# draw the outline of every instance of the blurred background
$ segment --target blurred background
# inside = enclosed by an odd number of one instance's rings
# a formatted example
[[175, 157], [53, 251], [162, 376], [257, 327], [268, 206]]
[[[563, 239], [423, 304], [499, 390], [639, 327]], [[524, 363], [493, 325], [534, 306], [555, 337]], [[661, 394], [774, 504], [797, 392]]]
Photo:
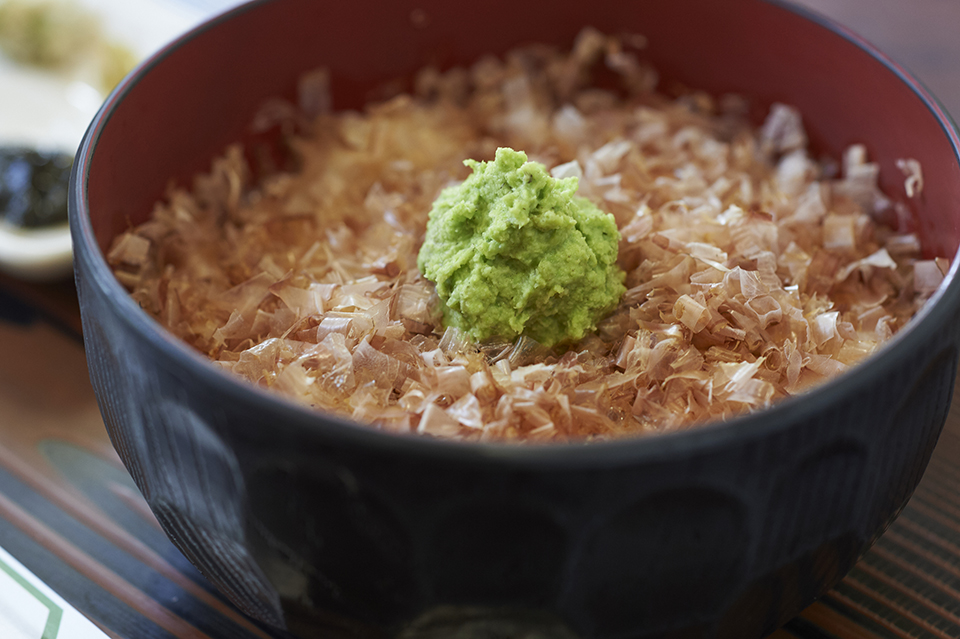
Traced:
[[796, 0], [796, 4], [806, 7], [834, 20], [867, 40], [919, 78], [941, 102], [956, 121], [960, 115], [960, 3], [956, 0]]

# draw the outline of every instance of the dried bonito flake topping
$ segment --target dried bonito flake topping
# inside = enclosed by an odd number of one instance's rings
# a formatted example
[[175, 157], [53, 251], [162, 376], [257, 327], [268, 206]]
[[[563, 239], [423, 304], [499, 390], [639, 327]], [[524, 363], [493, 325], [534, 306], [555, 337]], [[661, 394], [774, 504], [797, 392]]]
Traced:
[[[146, 223], [117, 238], [109, 257], [118, 278], [148, 313], [226, 370], [306, 404], [390, 431], [464, 440], [559, 441], [660, 433], [741, 415], [816, 386], [856, 365], [893, 336], [939, 286], [947, 267], [943, 258], [923, 259], [907, 205], [877, 189], [879, 168], [857, 144], [838, 162], [818, 162], [810, 155], [800, 113], [788, 105], [774, 105], [761, 128], [749, 125], [743, 99], [692, 93], [673, 100], [653, 92], [657, 75], [638, 55], [639, 38], [612, 38], [587, 29], [567, 54], [541, 44], [482, 59], [470, 68], [424, 69], [415, 80], [416, 90], [356, 111], [332, 112], [327, 73], [302, 84], [304, 110], [273, 100], [256, 119], [259, 131], [277, 127], [296, 154], [297, 171], [274, 171], [256, 183], [241, 148], [231, 148], [188, 190], [173, 190]], [[523, 334], [515, 339], [478, 341], [456, 327], [444, 328], [436, 287], [416, 267], [432, 204], [442, 189], [469, 177], [463, 159], [493, 160], [498, 147], [521, 148], [555, 178], [578, 178], [577, 193], [614, 218], [620, 234], [617, 264], [627, 275], [619, 304], [578, 342], [551, 347]], [[903, 162], [908, 197], [922, 197], [921, 167], [909, 159]], [[621, 93], [590, 85], [591, 74], [603, 66], [623, 80]]]
[[458, 327], [477, 340], [512, 339], [524, 334], [547, 346], [578, 341], [616, 306], [624, 290], [624, 273], [616, 263], [619, 235], [614, 218], [583, 197], [576, 196], [578, 178], [551, 178], [543, 165], [527, 161], [526, 153], [499, 147], [493, 162], [465, 161], [474, 172], [462, 183], [444, 189], [432, 206], [417, 264], [425, 277], [434, 282], [442, 302], [446, 325]]

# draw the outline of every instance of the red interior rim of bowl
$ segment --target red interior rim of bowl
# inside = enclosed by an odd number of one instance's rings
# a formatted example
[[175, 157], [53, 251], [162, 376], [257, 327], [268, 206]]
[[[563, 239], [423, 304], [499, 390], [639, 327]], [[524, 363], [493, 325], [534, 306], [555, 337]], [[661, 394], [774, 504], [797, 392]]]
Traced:
[[[264, 16], [277, 18], [273, 0], [258, 0], [234, 9], [179, 38], [143, 64], [111, 94], [89, 128], [74, 163], [70, 205], [76, 259], [94, 279], [85, 285], [101, 288], [132, 328], [183, 367], [204, 367], [213, 383], [230, 398], [254, 397], [291, 424], [320, 423], [317, 414], [228, 375], [170, 335], [139, 308], [112, 275], [100, 247], [129, 222], [123, 211], [118, 213], [105, 204], [110, 197], [122, 205], [140, 201], [145, 216], [166, 185], [123, 179], [132, 170], [111, 158], [116, 149], [147, 134], [137, 124], [146, 116], [154, 117], [160, 129], [169, 121], [175, 132], [190, 111], [189, 104], [156, 104], [156, 96], [139, 97], [156, 77], [188, 90], [204, 80], [204, 74], [229, 72], [221, 68], [190, 71], [203, 65], [185, 64], [191, 51], [228, 47], [236, 32], [256, 34]], [[879, 379], [882, 361], [906, 355], [919, 344], [919, 325], [942, 326], [956, 314], [960, 301], [956, 253], [960, 238], [960, 211], [947, 233], [921, 227], [938, 253], [955, 256], [943, 285], [917, 317], [872, 359], [873, 366], [863, 366], [801, 397], [789, 398], [763, 411], [681, 432], [608, 442], [549, 444], [462, 443], [389, 434], [326, 415], [328, 435], [347, 442], [416, 454], [468, 459], [498, 459], [508, 463], [614, 464], [717, 444], [728, 439], [757, 436], [776, 425], [813, 413], [824, 403], [831, 403], [858, 386]], [[782, 99], [780, 89], [795, 81], [805, 83], [804, 90], [813, 91], [825, 71], [847, 73], [830, 90], [882, 91], [893, 118], [901, 110], [922, 114], [924, 142], [933, 145], [926, 153], [951, 160], [922, 164], [928, 184], [947, 183], [934, 206], [956, 212], [960, 202], [960, 136], [947, 114], [914, 77], [856, 35], [811, 12], [774, 0], [731, 0], [727, 2], [681, 0], [661, 5], [682, 15], [691, 3], [757, 27], [755, 17], [786, 30], [770, 37], [771, 60], [751, 63], [769, 82], [759, 102], [765, 105]], [[211, 156], [236, 139], [264, 94], [246, 95], [241, 92], [208, 109], [214, 112], [234, 99], [248, 107], [225, 117], [229, 121], [208, 139], [173, 142], [163, 153], [183, 153], [183, 144], [199, 159], [192, 165], [177, 166], [181, 179], [202, 169]], [[735, 68], [686, 61], [686, 74], [677, 70], [685, 54], [674, 52], [673, 64], [657, 65], [663, 73], [711, 91], [736, 91], [743, 86]], [[808, 131], [815, 146], [834, 151], [861, 140], [828, 118], [833, 103], [822, 98], [824, 88], [798, 107], [819, 123]], [[795, 38], [813, 38], [811, 68], [802, 78], [786, 78], [777, 65], [795, 54], [783, 33]], [[447, 60], [476, 59], [477, 53], [449, 38], [437, 45]], [[885, 121], [883, 144], [905, 144], [917, 135], [915, 128], [896, 127]], [[440, 0], [416, 3], [430, 8], [439, 27], [453, 19], [459, 9]], [[715, 33], [712, 19], [702, 19], [694, 36], [736, 48], [726, 33]], [[887, 190], [903, 180], [887, 166], [882, 172], [881, 185]], [[346, 78], [343, 87], [357, 99], [364, 78]], [[113, 218], [96, 233], [90, 212], [95, 207], [99, 218]], [[651, 54], [672, 45], [651, 39]], [[289, 0], [286, 5], [309, 6], [312, 0]], [[281, 42], [274, 57], [292, 55]], [[399, 1], [392, 10], [410, 12], [409, 6]], [[506, 32], [501, 49], [516, 41]], [[494, 0], [507, 7], [520, 10], [507, 0]], [[500, 13], [483, 14], [495, 23]], [[546, 2], [531, 2], [532, 11]], [[614, 16], [610, 30], [619, 30]], [[736, 55], [750, 56], [749, 47]], [[284, 94], [279, 84], [273, 94]], [[364, 11], [351, 11], [365, 19]]]

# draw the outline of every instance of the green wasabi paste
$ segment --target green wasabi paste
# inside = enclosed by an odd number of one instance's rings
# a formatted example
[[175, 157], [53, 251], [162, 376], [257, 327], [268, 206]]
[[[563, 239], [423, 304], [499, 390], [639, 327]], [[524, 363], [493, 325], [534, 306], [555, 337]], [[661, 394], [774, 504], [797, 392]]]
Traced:
[[528, 161], [525, 153], [500, 147], [493, 162], [464, 161], [474, 171], [462, 184], [443, 189], [430, 212], [425, 241], [418, 256], [418, 267], [425, 277], [434, 282], [443, 306], [445, 325], [459, 328], [480, 342], [493, 338], [512, 339], [523, 334], [547, 346], [579, 340], [616, 306], [624, 290], [624, 272], [616, 265], [619, 235], [613, 216], [603, 212], [585, 198], [576, 195], [578, 178], [553, 179], [542, 164]]

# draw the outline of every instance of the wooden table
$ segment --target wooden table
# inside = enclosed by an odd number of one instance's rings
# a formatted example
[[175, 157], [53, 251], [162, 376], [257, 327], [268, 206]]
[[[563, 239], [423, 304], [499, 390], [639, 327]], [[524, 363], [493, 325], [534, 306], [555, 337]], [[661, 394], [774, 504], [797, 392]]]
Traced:
[[[0, 545], [113, 637], [125, 639], [181, 638], [242, 639], [270, 637], [268, 632], [236, 612], [164, 538], [108, 442], [87, 377], [74, 292], [70, 281], [39, 285], [0, 277]], [[947, 424], [924, 479], [901, 516], [841, 584], [773, 635], [777, 639], [960, 637], [960, 406], [958, 402], [949, 414]], [[952, 114], [960, 114], [960, 0], [798, 0], [801, 4], [827, 15], [863, 35], [920, 78]]]

